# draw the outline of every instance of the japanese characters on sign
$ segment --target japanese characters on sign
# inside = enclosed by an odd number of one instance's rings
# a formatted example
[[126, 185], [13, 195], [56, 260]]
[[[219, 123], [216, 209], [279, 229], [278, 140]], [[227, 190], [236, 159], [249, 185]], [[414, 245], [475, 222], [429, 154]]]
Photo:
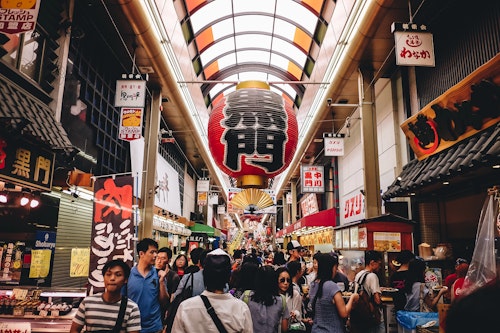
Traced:
[[269, 177], [277, 175], [287, 167], [293, 157], [298, 137], [298, 131], [297, 122], [292, 110], [284, 102], [282, 96], [266, 89], [240, 89], [228, 95], [226, 100], [221, 101], [214, 109], [209, 120], [208, 131], [209, 147], [218, 166], [228, 175], [235, 178], [246, 175], [253, 175]]
[[400, 126], [407, 138], [411, 147], [419, 160], [423, 159], [444, 150], [473, 135], [496, 124], [500, 121], [500, 109], [498, 92], [500, 85], [500, 54], [499, 54], [426, 106], [417, 114], [409, 118]]
[[327, 156], [343, 156], [344, 154], [344, 134], [327, 133], [323, 133], [324, 149], [324, 155]]
[[363, 219], [365, 214], [364, 203], [364, 196], [360, 193], [354, 195], [346, 197], [344, 203], [344, 207], [343, 222], [349, 222], [358, 220]]
[[17, 34], [32, 31], [35, 29], [41, 0], [26, 0], [22, 1], [6, 0], [0, 1], [0, 33], [11, 34]]
[[393, 29], [395, 40], [395, 46], [396, 64], [402, 66], [418, 66], [435, 67], [435, 61], [433, 41], [433, 35], [426, 31], [426, 26], [412, 23], [393, 23], [392, 29]]
[[89, 271], [89, 293], [92, 294], [100, 292], [104, 290], [104, 285], [101, 270], [105, 263], [110, 260], [117, 259], [121, 259], [132, 267], [133, 261], [134, 246], [133, 242], [134, 234], [133, 212], [132, 208], [133, 198], [133, 177], [129, 176], [122, 176], [115, 179], [110, 177], [97, 179], [94, 185], [94, 215], [91, 233], [91, 249]]
[[135, 108], [127, 107], [122, 107], [121, 110], [121, 115], [119, 131], [119, 138], [123, 140], [133, 140], [138, 139], [142, 137], [142, 131], [143, 107], [133, 107]]
[[310, 192], [315, 193], [324, 193], [325, 188], [324, 187], [324, 167], [319, 165], [301, 165], [301, 183], [302, 193], [306, 193]]
[[145, 103], [146, 81], [142, 80], [117, 80], [116, 84], [115, 107], [144, 107]]
[[316, 194], [314, 193], [309, 193], [301, 198], [300, 205], [303, 217], [313, 214], [319, 211]]
[[55, 155], [51, 152], [38, 147], [22, 139], [15, 141], [0, 137], [0, 179], [4, 179], [13, 181], [30, 186], [36, 187], [40, 189], [50, 191], [52, 186], [54, 161]]

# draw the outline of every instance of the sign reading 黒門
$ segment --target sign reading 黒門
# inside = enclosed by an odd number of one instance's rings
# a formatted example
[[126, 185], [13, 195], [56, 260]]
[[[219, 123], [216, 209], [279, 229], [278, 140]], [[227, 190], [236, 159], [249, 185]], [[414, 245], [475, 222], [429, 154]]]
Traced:
[[32, 187], [36, 187], [42, 190], [50, 191], [52, 186], [54, 162], [55, 154], [48, 150], [46, 150], [23, 139], [12, 140], [0, 136], [0, 180], [8, 180]]

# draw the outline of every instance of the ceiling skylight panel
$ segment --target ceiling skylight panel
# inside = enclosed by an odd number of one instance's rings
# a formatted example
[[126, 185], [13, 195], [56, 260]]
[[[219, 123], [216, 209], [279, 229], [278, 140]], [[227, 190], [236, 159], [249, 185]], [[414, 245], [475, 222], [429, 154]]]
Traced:
[[232, 35], [234, 33], [233, 28], [233, 23], [232, 19], [227, 19], [222, 21], [215, 23], [217, 24], [212, 25], [213, 34], [214, 36], [214, 40], [217, 40], [223, 37], [228, 35]]
[[235, 14], [239, 13], [248, 12], [257, 12], [270, 13], [274, 13], [275, 7], [275, 1], [269, 0], [241, 0], [237, 1], [233, 1], [233, 5]]
[[314, 32], [317, 23], [318, 17], [305, 7], [299, 3], [294, 1], [288, 0], [278, 0], [277, 4], [276, 13], [278, 16], [285, 17], [289, 19], [305, 29], [312, 35]]
[[234, 16], [235, 24], [235, 33], [251, 31], [268, 33], [272, 33], [273, 23], [273, 18], [264, 16], [254, 15], [245, 15], [241, 16]]
[[272, 42], [272, 50], [285, 55], [292, 59], [299, 64], [304, 65], [307, 59], [307, 55], [294, 45], [279, 38], [274, 38]]
[[283, 69], [286, 73], [288, 70], [289, 60], [279, 55], [273, 54], [271, 54], [271, 59], [270, 63], [274, 66]]
[[267, 35], [251, 34], [244, 34], [235, 36], [236, 46], [237, 49], [252, 48], [258, 48], [271, 49], [271, 43], [272, 37]]
[[231, 8], [231, 0], [219, 0], [217, 1], [212, 1], [208, 3], [201, 8], [190, 16], [192, 27], [195, 34], [197, 34], [199, 30], [210, 24], [214, 19], [225, 16], [232, 15]]
[[280, 19], [276, 19], [273, 33], [276, 35], [284, 37], [287, 40], [291, 42], [294, 40], [295, 30], [296, 32], [296, 26], [290, 23]]
[[218, 59], [219, 67], [220, 72], [222, 69], [232, 66], [236, 64], [236, 54], [234, 53], [230, 53], [232, 54], [228, 54]]
[[251, 63], [261, 63], [267, 65], [269, 64], [269, 52], [265, 51], [251, 50], [247, 50], [249, 51], [239, 51], [238, 54], [238, 58], [237, 60], [238, 64]]
[[253, 71], [251, 72], [242, 72], [238, 74], [238, 79], [240, 82], [245, 81], [254, 80], [266, 82], [268, 81], [267, 79], [268, 75], [266, 73], [262, 72]]
[[222, 54], [232, 51], [234, 51], [235, 46], [234, 45], [234, 40], [231, 38], [227, 38], [215, 43], [203, 51], [200, 55], [201, 62], [205, 66], [218, 57]]

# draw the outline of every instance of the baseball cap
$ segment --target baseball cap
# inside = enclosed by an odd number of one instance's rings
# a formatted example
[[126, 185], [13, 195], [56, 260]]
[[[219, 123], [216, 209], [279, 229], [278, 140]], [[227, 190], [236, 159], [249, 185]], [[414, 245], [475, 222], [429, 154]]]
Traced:
[[295, 240], [293, 240], [287, 244], [287, 250], [291, 250], [298, 249], [302, 248], [301, 244], [297, 241]]
[[223, 272], [231, 269], [230, 256], [226, 252], [221, 249], [217, 249], [207, 253], [204, 263], [204, 270], [211, 270], [219, 272]]

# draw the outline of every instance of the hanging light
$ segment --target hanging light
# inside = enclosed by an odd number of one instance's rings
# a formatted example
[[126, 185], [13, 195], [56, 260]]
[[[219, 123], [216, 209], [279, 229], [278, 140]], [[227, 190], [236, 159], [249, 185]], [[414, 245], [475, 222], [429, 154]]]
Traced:
[[30, 203], [30, 207], [33, 208], [34, 208], [38, 207], [40, 202], [39, 201], [38, 199], [34, 198], [32, 199], [31, 199]]
[[8, 199], [7, 194], [5, 193], [0, 193], [0, 203], [7, 203]]
[[30, 202], [30, 199], [28, 197], [24, 196], [20, 199], [20, 205], [24, 207], [25, 206]]

